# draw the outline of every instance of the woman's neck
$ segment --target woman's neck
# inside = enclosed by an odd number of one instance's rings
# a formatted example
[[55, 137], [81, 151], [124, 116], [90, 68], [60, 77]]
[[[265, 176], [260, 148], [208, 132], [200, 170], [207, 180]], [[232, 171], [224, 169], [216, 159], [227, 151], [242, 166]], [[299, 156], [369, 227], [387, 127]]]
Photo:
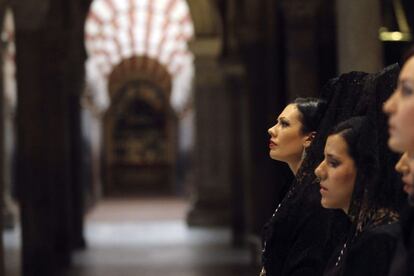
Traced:
[[[347, 205], [341, 208], [347, 216], [351, 218], [352, 219], [350, 216], [349, 211], [349, 207], [350, 209], [351, 202], [348, 203], [347, 204]], [[351, 199], [349, 200], [351, 201]]]
[[290, 162], [288, 163], [289, 167], [293, 173], [295, 175], [296, 175], [302, 163], [302, 162], [301, 158], [300, 160], [294, 162]]

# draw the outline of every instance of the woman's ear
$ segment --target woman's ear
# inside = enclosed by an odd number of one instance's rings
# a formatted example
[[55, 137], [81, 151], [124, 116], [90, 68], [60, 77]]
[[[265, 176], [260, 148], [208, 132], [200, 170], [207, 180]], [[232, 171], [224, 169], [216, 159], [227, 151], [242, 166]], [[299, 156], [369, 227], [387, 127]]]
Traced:
[[316, 132], [314, 131], [312, 132], [308, 133], [310, 134], [305, 135], [305, 138], [303, 146], [306, 148], [308, 148], [310, 146], [316, 135]]

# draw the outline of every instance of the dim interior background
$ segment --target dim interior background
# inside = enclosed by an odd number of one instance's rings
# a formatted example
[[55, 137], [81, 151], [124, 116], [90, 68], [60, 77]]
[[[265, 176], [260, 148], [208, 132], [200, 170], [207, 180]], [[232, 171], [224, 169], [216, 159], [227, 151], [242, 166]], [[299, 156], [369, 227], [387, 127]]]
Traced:
[[285, 104], [297, 96], [316, 96], [325, 82], [341, 73], [357, 70], [372, 72], [398, 61], [412, 39], [414, 25], [413, 2], [408, 0], [187, 0], [0, 0], [1, 43], [0, 152], [0, 197], [2, 210], [0, 256], [0, 275], [48, 276], [73, 275], [250, 275], [258, 272], [261, 245], [260, 238], [262, 226], [270, 216], [292, 178], [288, 167], [269, 159], [267, 130]]

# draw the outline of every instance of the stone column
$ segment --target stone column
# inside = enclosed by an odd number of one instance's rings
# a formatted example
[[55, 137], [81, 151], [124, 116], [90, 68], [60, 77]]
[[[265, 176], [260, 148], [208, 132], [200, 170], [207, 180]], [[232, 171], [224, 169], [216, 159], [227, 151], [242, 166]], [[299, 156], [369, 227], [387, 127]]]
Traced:
[[22, 238], [22, 258], [24, 275], [41, 275], [50, 276], [54, 275], [59, 267], [69, 264], [71, 247], [71, 230], [73, 226], [70, 222], [71, 212], [70, 161], [68, 111], [68, 99], [63, 90], [62, 75], [63, 64], [67, 34], [59, 29], [53, 30], [43, 28], [35, 31], [23, 30], [18, 29], [16, 33], [18, 81], [18, 107], [17, 134], [18, 138], [17, 175], [18, 195], [21, 212]]
[[3, 193], [3, 227], [6, 229], [10, 229], [14, 228], [16, 221], [16, 210], [15, 205], [12, 198], [12, 190], [14, 183], [14, 156], [16, 148], [15, 145], [15, 111], [12, 106], [10, 102], [7, 98], [3, 98], [3, 102], [2, 125], [2, 131], [3, 135], [2, 142], [3, 152], [2, 156], [3, 162], [2, 168], [3, 172], [2, 181], [4, 184]]
[[2, 168], [3, 172], [2, 180], [4, 183], [3, 194], [3, 204], [4, 208], [3, 213], [3, 225], [6, 229], [14, 228], [16, 212], [12, 196], [12, 187], [14, 187], [14, 166], [15, 142], [15, 115], [17, 90], [16, 92], [15, 66], [13, 58], [15, 45], [13, 40], [14, 28], [13, 16], [11, 10], [7, 10], [4, 16], [2, 35], [6, 35], [3, 38], [2, 56], [4, 60], [2, 68], [3, 85], [2, 83], [3, 93], [2, 98], [3, 102], [2, 123], [2, 129], [3, 133], [2, 138], [2, 145], [4, 152], [2, 155], [3, 160], [3, 164]]
[[187, 220], [190, 225], [201, 225], [205, 226], [220, 225], [230, 225], [230, 157], [229, 150], [230, 144], [229, 129], [229, 96], [225, 89], [222, 69], [217, 59], [220, 47], [218, 43], [218, 39], [206, 39], [195, 40], [190, 47], [195, 55], [195, 67], [196, 71], [194, 88], [195, 120], [195, 144], [194, 157], [195, 161], [194, 168], [194, 190], [192, 194], [192, 199], [191, 208], [188, 214]]
[[[4, 123], [3, 125], [4, 119], [4, 95], [3, 82], [4, 84], [3, 75], [3, 70], [0, 70], [0, 145], [3, 145], [4, 139]], [[4, 180], [4, 158], [2, 157], [0, 159], [0, 199], [2, 203], [0, 206], [0, 214], [3, 214], [5, 206], [3, 203], [4, 197], [4, 190], [5, 188], [3, 178]], [[5, 275], [4, 258], [4, 248], [2, 235], [4, 230], [3, 219], [3, 215], [0, 220], [0, 275]], [[6, 1], [2, 0], [0, 2], [0, 22], [3, 22], [6, 8]], [[4, 61], [3, 58], [4, 48], [1, 44], [0, 57], [0, 68], [3, 68]], [[0, 156], [5, 156], [4, 155], [4, 148], [0, 146]], [[0, 24], [1, 28], [3, 28], [3, 24]]]
[[376, 0], [367, 0], [363, 1], [355, 0], [336, 0], [337, 10], [337, 34], [338, 56], [338, 65], [339, 73], [343, 73], [358, 70], [356, 71], [376, 72], [383, 67], [382, 48], [381, 42], [378, 38], [378, 31], [381, 26], [380, 5], [380, 1]]
[[319, 89], [319, 60], [318, 45], [319, 33], [317, 27], [317, 11], [320, 5], [321, 0], [288, 0], [282, 1], [281, 6], [284, 17], [285, 28], [278, 31], [284, 33], [285, 43], [285, 61], [286, 83], [287, 92], [288, 96], [288, 100], [292, 100], [298, 96], [316, 96]]
[[72, 249], [84, 246], [81, 232], [82, 214], [82, 196], [77, 165], [78, 157], [80, 111], [78, 99], [82, 91], [84, 54], [83, 45], [83, 27], [87, 1], [42, 0], [36, 1], [15, 1], [14, 12], [16, 19], [16, 53], [18, 100], [17, 107], [17, 136], [18, 142], [17, 165], [17, 180], [18, 196], [21, 213], [22, 237], [22, 273], [26, 276], [57, 276], [60, 270], [70, 264]]
[[[4, 256], [3, 235], [4, 227], [3, 222], [4, 222], [2, 213], [5, 211], [4, 194], [4, 187], [5, 189], [3, 178], [4, 180], [4, 158], [2, 158], [4, 155], [4, 147], [0, 146], [0, 203], [1, 201], [0, 208], [0, 214], [2, 215], [0, 219], [0, 275], [4, 275]], [[4, 94], [3, 85], [3, 73], [2, 75], [3, 70], [0, 70], [0, 145], [3, 145], [4, 139], [3, 115], [4, 107], [4, 101], [3, 92]], [[0, 68], [3, 68], [3, 61], [2, 57], [3, 51], [3, 47], [1, 47], [0, 56]], [[4, 10], [0, 10], [0, 15], [3, 15]], [[0, 16], [1, 23], [4, 16]]]
[[230, 146], [228, 150], [230, 153], [231, 191], [231, 224], [233, 241], [233, 245], [238, 246], [243, 245], [246, 239], [247, 228], [250, 218], [248, 218], [248, 202], [250, 197], [247, 190], [251, 174], [250, 172], [251, 166], [249, 154], [249, 125], [248, 90], [245, 84], [246, 76], [245, 69], [242, 63], [237, 61], [224, 63], [226, 86], [226, 90], [230, 97], [229, 104], [230, 125], [228, 129], [230, 133]]

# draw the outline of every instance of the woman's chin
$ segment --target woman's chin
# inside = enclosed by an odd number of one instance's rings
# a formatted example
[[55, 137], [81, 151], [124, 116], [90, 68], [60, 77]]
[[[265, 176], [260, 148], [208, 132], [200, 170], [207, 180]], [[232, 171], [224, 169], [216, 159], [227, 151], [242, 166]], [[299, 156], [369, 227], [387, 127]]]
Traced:
[[271, 151], [269, 153], [269, 157], [273, 160], [277, 161], [281, 161], [283, 162], [282, 158], [280, 158], [280, 156]]
[[400, 141], [396, 137], [390, 136], [390, 138], [388, 140], [388, 145], [392, 151], [402, 153], [405, 151], [404, 147]]
[[322, 207], [327, 209], [331, 209], [332, 207], [328, 203], [322, 196], [321, 203]]
[[404, 192], [408, 194], [411, 198], [414, 198], [414, 186], [411, 184], [405, 184], [403, 188]]
[[341, 209], [341, 207], [340, 207], [336, 204], [331, 204], [334, 202], [330, 202], [326, 200], [326, 199], [322, 197], [321, 202], [321, 206], [326, 209]]

